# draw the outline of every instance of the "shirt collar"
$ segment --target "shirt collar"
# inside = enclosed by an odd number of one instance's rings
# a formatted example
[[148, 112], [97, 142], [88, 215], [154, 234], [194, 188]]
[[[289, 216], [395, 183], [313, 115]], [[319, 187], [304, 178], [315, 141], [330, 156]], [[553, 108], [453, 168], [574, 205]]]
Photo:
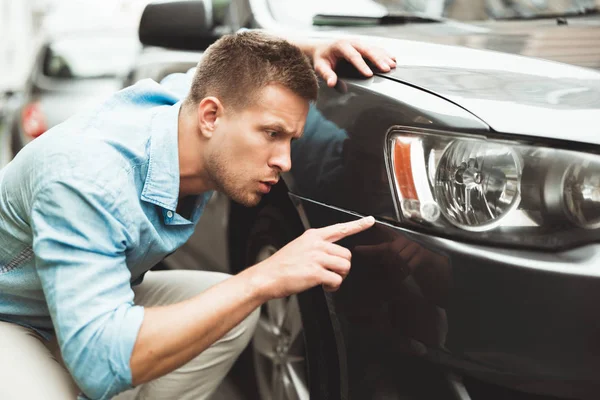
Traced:
[[177, 207], [180, 181], [179, 170], [178, 137], [178, 119], [181, 102], [168, 106], [161, 106], [152, 119], [151, 129], [148, 170], [141, 196], [142, 200], [159, 206], [174, 213]]

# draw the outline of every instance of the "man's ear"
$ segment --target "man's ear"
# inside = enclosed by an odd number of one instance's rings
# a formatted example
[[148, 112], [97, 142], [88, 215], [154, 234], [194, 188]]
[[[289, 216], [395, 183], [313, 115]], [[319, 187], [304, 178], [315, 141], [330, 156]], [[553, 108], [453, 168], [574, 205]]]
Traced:
[[198, 124], [201, 134], [207, 138], [211, 137], [218, 123], [219, 118], [221, 118], [223, 114], [223, 104], [215, 97], [206, 97], [198, 104], [197, 111]]

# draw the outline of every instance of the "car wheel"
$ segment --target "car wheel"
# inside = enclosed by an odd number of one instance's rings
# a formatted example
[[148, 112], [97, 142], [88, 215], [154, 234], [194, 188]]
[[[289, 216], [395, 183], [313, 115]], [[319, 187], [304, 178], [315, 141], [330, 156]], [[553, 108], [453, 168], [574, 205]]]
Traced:
[[[303, 327], [298, 297], [294, 295], [287, 298], [270, 300], [262, 306], [260, 317], [251, 345], [253, 356], [253, 363], [258, 391], [262, 400], [308, 400], [310, 396], [307, 369], [307, 361]], [[261, 211], [251, 232], [248, 248], [248, 259], [257, 263], [265, 260], [295, 237], [286, 226], [283, 216], [274, 208], [267, 207]]]

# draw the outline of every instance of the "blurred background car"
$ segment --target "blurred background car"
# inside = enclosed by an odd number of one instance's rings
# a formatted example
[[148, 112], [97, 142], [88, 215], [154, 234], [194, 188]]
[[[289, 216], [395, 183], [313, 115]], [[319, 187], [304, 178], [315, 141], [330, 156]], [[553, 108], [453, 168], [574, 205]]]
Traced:
[[129, 30], [106, 29], [104, 30], [70, 30], [47, 34], [46, 38], [42, 40], [34, 60], [20, 97], [20, 104], [7, 119], [6, 123], [10, 133], [11, 149], [14, 156], [26, 144], [57, 124], [78, 112], [97, 103], [121, 88], [122, 82], [134, 61], [140, 47], [139, 42]]

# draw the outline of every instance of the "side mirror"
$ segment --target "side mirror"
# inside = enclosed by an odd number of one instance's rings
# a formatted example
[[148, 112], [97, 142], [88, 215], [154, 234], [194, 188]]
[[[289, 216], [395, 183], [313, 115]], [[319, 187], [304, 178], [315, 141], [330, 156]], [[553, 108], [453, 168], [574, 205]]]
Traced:
[[186, 1], [168, 1], [151, 3], [146, 6], [141, 17], [138, 34], [142, 45], [165, 47], [174, 49], [204, 51], [208, 46], [218, 39], [219, 35], [213, 32], [213, 24], [212, 17], [207, 11], [204, 0], [188, 0]]

